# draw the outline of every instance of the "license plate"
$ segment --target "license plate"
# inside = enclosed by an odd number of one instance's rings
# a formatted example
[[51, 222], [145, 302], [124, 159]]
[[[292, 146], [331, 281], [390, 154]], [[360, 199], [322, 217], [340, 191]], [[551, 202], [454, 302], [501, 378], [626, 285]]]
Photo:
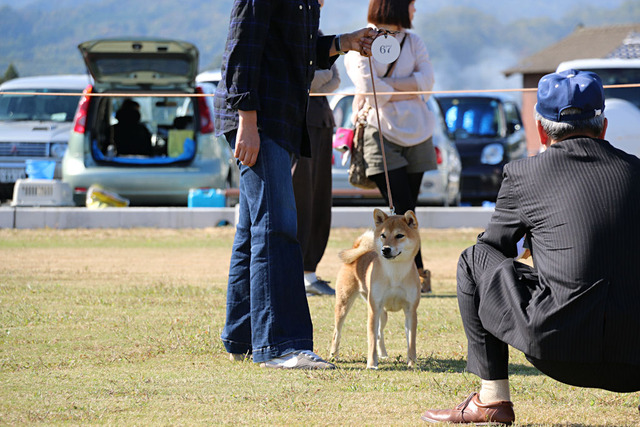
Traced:
[[24, 168], [0, 168], [0, 183], [14, 183], [19, 179], [26, 178], [26, 173]]

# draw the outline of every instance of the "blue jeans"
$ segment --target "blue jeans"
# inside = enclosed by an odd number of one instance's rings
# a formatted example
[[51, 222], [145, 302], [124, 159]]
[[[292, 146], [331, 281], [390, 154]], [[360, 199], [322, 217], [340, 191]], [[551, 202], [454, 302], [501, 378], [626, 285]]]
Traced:
[[[254, 362], [259, 363], [285, 354], [295, 350], [313, 350], [312, 324], [303, 279], [302, 253], [296, 235], [296, 208], [290, 171], [291, 155], [262, 132], [260, 133], [261, 143], [256, 165], [249, 167], [240, 164], [240, 180], [239, 217], [232, 252], [228, 281], [226, 322], [221, 337], [228, 353], [252, 353]], [[229, 138], [229, 143], [235, 147], [235, 131]]]

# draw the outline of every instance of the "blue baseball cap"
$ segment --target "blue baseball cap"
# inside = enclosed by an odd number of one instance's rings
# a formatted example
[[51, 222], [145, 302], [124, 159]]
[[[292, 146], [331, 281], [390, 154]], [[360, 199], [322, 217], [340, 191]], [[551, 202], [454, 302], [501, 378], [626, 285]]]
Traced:
[[[538, 85], [536, 110], [542, 117], [555, 122], [562, 122], [589, 119], [601, 115], [605, 108], [605, 99], [603, 86], [600, 77], [593, 72], [570, 69], [561, 72], [548, 74], [541, 79]], [[569, 115], [560, 115], [566, 108], [580, 108], [581, 113]]]

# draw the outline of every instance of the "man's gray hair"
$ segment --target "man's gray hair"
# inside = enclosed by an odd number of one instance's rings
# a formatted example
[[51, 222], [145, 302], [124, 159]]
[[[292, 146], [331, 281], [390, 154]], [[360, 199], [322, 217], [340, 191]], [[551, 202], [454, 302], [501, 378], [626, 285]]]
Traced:
[[[551, 139], [556, 141], [564, 139], [568, 135], [584, 133], [586, 135], [600, 135], [604, 129], [605, 117], [603, 113], [590, 119], [562, 122], [555, 122], [542, 117], [539, 113], [535, 112], [535, 120], [540, 122], [545, 132]], [[583, 110], [575, 108], [569, 108], [561, 112], [561, 115], [569, 115], [579, 113]]]

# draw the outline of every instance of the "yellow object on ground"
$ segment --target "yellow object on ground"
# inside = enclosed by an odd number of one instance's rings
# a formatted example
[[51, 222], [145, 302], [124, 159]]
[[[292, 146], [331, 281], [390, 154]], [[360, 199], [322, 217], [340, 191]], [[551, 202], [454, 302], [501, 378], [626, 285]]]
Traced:
[[109, 207], [127, 207], [129, 204], [129, 200], [120, 196], [116, 193], [105, 189], [98, 185], [91, 185], [87, 192], [86, 201], [87, 208], [97, 209]]

